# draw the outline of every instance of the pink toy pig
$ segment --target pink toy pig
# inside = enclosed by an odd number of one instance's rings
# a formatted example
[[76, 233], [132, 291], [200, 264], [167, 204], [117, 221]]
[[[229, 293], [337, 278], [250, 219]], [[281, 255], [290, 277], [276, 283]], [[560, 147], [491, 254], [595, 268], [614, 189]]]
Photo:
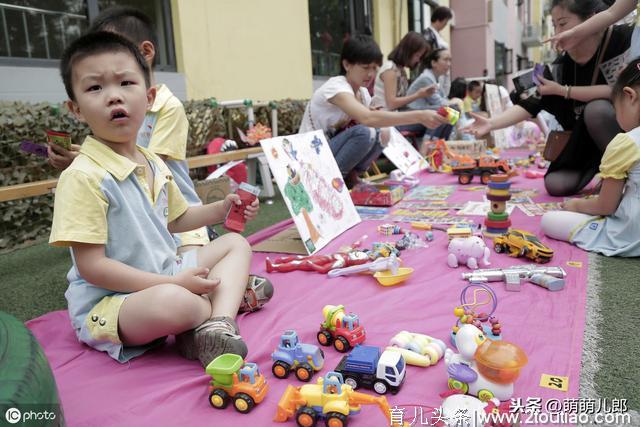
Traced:
[[479, 269], [479, 260], [482, 260], [483, 265], [485, 266], [489, 265], [490, 250], [486, 246], [482, 238], [475, 236], [471, 237], [459, 238], [455, 238], [450, 241], [448, 248], [449, 253], [448, 255], [447, 262], [450, 267], [455, 268], [461, 263], [466, 264], [469, 269]]

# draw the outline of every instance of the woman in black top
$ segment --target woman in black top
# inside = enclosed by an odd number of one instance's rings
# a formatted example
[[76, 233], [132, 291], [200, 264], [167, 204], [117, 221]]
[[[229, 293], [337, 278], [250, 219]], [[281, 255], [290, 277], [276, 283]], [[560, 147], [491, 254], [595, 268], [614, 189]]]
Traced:
[[[621, 56], [629, 47], [633, 28], [629, 26], [610, 27], [611, 35], [603, 54], [595, 85], [591, 85], [597, 61], [606, 39], [606, 31], [592, 35], [577, 47], [564, 53], [553, 63], [555, 80], [541, 79], [542, 83], [538, 88], [539, 96], [533, 96], [522, 100], [501, 114], [489, 119], [474, 114], [475, 121], [467, 130], [480, 137], [493, 130], [504, 128], [537, 115], [542, 110], [552, 113], [564, 129], [572, 131], [571, 138], [562, 153], [551, 163], [545, 178], [545, 187], [551, 196], [565, 196], [575, 194], [588, 184], [597, 172], [602, 155], [607, 145], [616, 134], [622, 131], [617, 124], [613, 107], [609, 99], [611, 90], [609, 85], [614, 84], [618, 64], [623, 65]], [[608, 6], [601, 0], [553, 0], [551, 12], [554, 31], [558, 33], [572, 28]]]

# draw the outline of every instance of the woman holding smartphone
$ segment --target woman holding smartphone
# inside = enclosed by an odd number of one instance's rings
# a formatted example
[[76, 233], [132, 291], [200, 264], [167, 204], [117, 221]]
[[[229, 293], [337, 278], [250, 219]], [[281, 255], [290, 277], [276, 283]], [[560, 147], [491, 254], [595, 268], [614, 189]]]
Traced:
[[[602, 155], [607, 145], [621, 130], [617, 124], [613, 107], [609, 99], [616, 72], [605, 66], [618, 59], [629, 48], [632, 31], [631, 26], [614, 26], [602, 32], [590, 36], [579, 45], [565, 52], [553, 63], [556, 73], [556, 81], [539, 76], [538, 95], [522, 99], [518, 103], [501, 114], [491, 118], [486, 118], [472, 114], [476, 121], [464, 130], [480, 137], [496, 129], [501, 129], [538, 115], [540, 111], [545, 110], [554, 116], [565, 130], [572, 130], [571, 136], [565, 148], [551, 164], [545, 177], [545, 188], [551, 196], [567, 196], [577, 193], [588, 184], [597, 172]], [[595, 14], [607, 8], [607, 4], [601, 0], [552, 0], [551, 16], [555, 32], [559, 33], [569, 30]], [[604, 74], [602, 69], [610, 69]]]

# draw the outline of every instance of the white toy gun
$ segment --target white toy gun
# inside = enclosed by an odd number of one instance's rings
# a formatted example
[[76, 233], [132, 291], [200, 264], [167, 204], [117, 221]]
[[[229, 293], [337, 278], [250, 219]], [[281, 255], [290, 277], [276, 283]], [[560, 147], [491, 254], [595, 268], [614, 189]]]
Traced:
[[497, 268], [493, 269], [480, 269], [466, 273], [462, 273], [462, 278], [472, 283], [482, 283], [498, 281], [505, 281], [507, 291], [519, 291], [522, 279], [527, 280], [550, 291], [558, 291], [564, 289], [566, 273], [564, 269], [560, 267], [547, 267], [534, 264], [515, 266], [502, 269]]
[[328, 276], [331, 278], [351, 274], [366, 272], [374, 272], [390, 270], [394, 276], [397, 273], [400, 263], [399, 259], [394, 255], [383, 258], [379, 258], [372, 262], [364, 264], [356, 265], [349, 267], [334, 269], [328, 272]]

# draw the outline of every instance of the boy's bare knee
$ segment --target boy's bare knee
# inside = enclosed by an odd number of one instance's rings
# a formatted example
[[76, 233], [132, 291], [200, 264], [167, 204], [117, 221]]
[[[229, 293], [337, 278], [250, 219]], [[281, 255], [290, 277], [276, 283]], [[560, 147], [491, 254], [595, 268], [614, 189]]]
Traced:
[[228, 235], [228, 241], [231, 249], [235, 251], [241, 251], [247, 253], [250, 257], [252, 251], [251, 247], [249, 243], [242, 235], [235, 233], [230, 233], [224, 236], [227, 237]]
[[208, 314], [205, 309], [209, 307], [209, 303], [202, 301], [202, 297], [194, 294], [188, 290], [180, 286], [173, 284], [164, 284], [155, 286], [156, 290], [153, 302], [161, 313], [165, 314], [170, 313], [171, 316], [184, 322], [190, 325], [195, 325], [199, 324], [207, 318]]

